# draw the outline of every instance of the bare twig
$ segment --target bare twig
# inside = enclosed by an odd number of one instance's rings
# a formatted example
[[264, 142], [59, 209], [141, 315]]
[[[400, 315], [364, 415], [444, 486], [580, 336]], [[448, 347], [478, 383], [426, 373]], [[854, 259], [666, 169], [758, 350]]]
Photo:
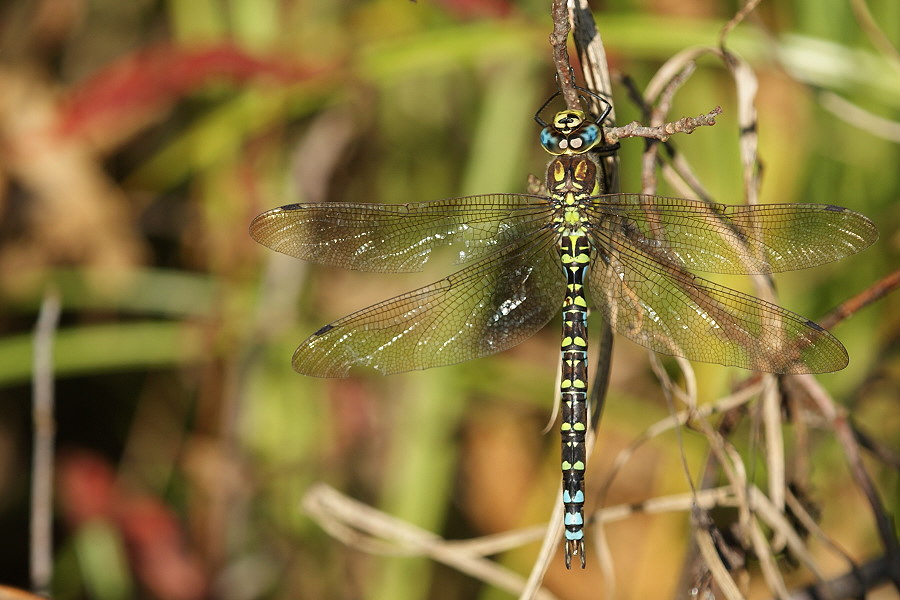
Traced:
[[573, 109], [578, 109], [580, 105], [567, 50], [567, 45], [570, 26], [566, 0], [553, 0], [551, 8], [551, 14], [553, 22], [553, 30], [549, 38], [552, 51], [552, 55], [557, 74], [558, 85], [568, 108]]
[[[830, 537], [821, 527], [816, 520], [818, 515], [811, 514], [806, 503], [795, 495], [791, 489], [787, 489], [786, 503], [790, 511], [791, 519], [797, 522], [808, 534], [813, 536], [821, 542], [823, 546], [848, 564], [852, 568], [857, 567], [846, 550], [842, 548], [838, 542]], [[823, 579], [819, 577], [820, 581]]]
[[817, 322], [824, 328], [829, 330], [845, 319], [851, 316], [863, 308], [875, 302], [900, 286], [900, 270], [896, 270], [863, 291], [841, 304], [822, 319]]
[[676, 121], [653, 127], [644, 126], [635, 121], [620, 127], [614, 127], [606, 129], [607, 137], [610, 143], [630, 137], [640, 137], [665, 141], [672, 135], [678, 133], [690, 134], [699, 127], [715, 125], [715, 117], [723, 112], [720, 106], [706, 113], [695, 117], [684, 117]]

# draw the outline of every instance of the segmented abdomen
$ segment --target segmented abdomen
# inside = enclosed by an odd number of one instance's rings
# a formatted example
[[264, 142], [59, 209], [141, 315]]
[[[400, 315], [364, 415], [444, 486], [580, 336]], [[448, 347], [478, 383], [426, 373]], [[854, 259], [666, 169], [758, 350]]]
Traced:
[[560, 241], [559, 253], [567, 276], [567, 291], [562, 311], [563, 325], [561, 350], [562, 368], [561, 394], [562, 418], [561, 426], [564, 517], [566, 545], [566, 565], [570, 565], [572, 555], [580, 555], [584, 567], [583, 527], [584, 523], [584, 499], [585, 435], [587, 424], [587, 314], [583, 283], [585, 271], [590, 262], [590, 247], [584, 235], [564, 235]]

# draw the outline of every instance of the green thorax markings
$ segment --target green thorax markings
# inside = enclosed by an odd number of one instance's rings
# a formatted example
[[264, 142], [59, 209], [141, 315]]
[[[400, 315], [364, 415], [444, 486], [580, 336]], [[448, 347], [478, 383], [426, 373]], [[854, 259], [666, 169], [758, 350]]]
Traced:
[[589, 157], [584, 155], [562, 155], [554, 158], [548, 167], [547, 184], [551, 201], [555, 207], [554, 223], [558, 232], [563, 235], [584, 235], [588, 220], [585, 209], [591, 197], [599, 192], [596, 163]]

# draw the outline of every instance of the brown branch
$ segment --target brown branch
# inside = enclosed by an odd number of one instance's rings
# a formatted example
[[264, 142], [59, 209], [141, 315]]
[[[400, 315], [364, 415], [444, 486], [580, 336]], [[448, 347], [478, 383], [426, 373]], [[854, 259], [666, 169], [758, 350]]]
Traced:
[[845, 319], [851, 316], [866, 306], [875, 302], [900, 286], [900, 270], [896, 270], [871, 286], [838, 306], [824, 318], [818, 321], [823, 328], [830, 329]]
[[677, 121], [653, 127], [642, 126], [639, 122], [634, 121], [624, 126], [605, 129], [606, 136], [609, 142], [613, 143], [620, 139], [632, 137], [640, 137], [665, 141], [672, 135], [678, 133], [691, 133], [699, 127], [715, 125], [715, 117], [723, 112], [721, 107], [717, 107], [708, 113], [702, 114], [697, 117], [685, 117]]
[[568, 108], [575, 110], [581, 108], [573, 77], [573, 71], [569, 60], [567, 44], [570, 30], [570, 25], [566, 0], [553, 0], [551, 11], [553, 23], [553, 30], [549, 38], [552, 51], [552, 55], [557, 74], [557, 81], [562, 95]]

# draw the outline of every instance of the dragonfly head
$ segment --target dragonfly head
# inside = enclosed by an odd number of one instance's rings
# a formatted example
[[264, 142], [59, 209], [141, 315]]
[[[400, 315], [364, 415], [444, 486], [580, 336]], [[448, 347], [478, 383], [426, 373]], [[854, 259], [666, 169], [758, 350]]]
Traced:
[[567, 109], [556, 113], [551, 123], [544, 128], [541, 133], [541, 143], [545, 150], [554, 155], [571, 154], [580, 154], [588, 151], [600, 142], [600, 128], [596, 123], [588, 121], [583, 111]]

